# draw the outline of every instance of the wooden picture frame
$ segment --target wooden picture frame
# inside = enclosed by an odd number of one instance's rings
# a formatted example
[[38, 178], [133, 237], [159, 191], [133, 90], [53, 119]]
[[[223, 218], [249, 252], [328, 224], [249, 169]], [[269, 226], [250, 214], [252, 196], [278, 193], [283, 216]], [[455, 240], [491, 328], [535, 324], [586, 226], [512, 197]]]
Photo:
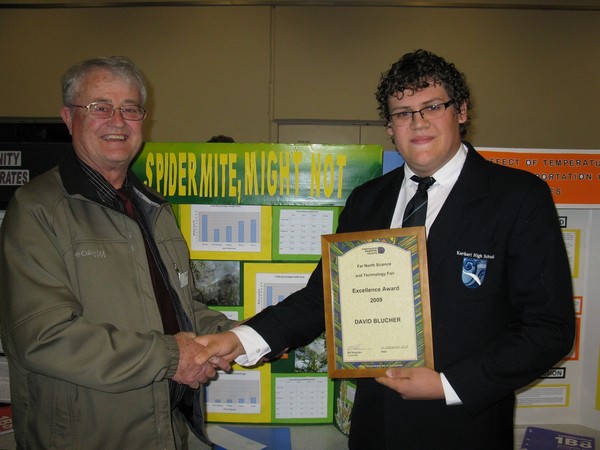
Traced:
[[434, 367], [427, 267], [426, 236], [424, 227], [404, 228], [322, 235], [322, 251], [328, 369], [331, 378], [352, 378], [385, 376], [385, 371], [390, 368]]

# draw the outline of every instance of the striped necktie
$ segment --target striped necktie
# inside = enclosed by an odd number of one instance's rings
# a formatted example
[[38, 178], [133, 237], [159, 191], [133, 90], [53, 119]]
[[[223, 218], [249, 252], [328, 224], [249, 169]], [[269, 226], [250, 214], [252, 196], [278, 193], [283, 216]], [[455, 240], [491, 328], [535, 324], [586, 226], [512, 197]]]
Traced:
[[413, 175], [410, 179], [418, 183], [418, 187], [416, 192], [412, 199], [408, 203], [404, 215], [402, 225], [404, 227], [421, 226], [425, 225], [427, 210], [428, 195], [427, 190], [435, 183], [435, 179], [432, 177], [423, 177], [423, 178]]

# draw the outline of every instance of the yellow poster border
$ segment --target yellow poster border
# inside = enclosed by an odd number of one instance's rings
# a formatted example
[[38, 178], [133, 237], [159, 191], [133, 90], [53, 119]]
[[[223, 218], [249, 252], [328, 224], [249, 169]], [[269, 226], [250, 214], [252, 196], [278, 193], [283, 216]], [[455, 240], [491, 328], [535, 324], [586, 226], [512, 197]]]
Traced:
[[314, 262], [295, 263], [281, 262], [269, 262], [259, 263], [249, 262], [242, 265], [243, 280], [244, 316], [247, 318], [251, 317], [257, 313], [256, 308], [256, 275], [263, 273], [267, 273], [271, 274], [286, 273], [311, 274], [318, 264]]
[[234, 363], [231, 368], [235, 371], [256, 371], [260, 372], [260, 389], [261, 397], [260, 406], [261, 404], [260, 412], [251, 414], [245, 413], [223, 413], [207, 412], [206, 418], [207, 422], [251, 423], [268, 423], [271, 421], [272, 407], [271, 382], [271, 369], [270, 365], [266, 364], [259, 367], [250, 369], [244, 368]]
[[[260, 232], [260, 251], [254, 252], [224, 251], [201, 251], [192, 249], [191, 210], [193, 206], [200, 206], [198, 205], [187, 204], [179, 206], [180, 222], [180, 227], [183, 235], [186, 240], [190, 254], [190, 259], [217, 260], [236, 260], [243, 261], [270, 260], [272, 255], [271, 228], [272, 230], [272, 206], [257, 206], [260, 210], [261, 219], [259, 228]], [[227, 206], [233, 208], [242, 205]], [[215, 205], [219, 207], [224, 205]]]

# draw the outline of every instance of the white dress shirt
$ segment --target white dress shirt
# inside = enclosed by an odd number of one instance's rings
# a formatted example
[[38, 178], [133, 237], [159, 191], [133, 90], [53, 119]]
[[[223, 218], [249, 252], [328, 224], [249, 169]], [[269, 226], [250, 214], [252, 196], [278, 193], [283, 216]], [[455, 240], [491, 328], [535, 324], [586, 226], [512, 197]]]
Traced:
[[[426, 223], [425, 223], [427, 235], [431, 226], [438, 214], [455, 184], [466, 159], [467, 149], [463, 144], [460, 149], [453, 158], [440, 169], [432, 175], [436, 182], [427, 190], [428, 196]], [[404, 168], [404, 179], [400, 191], [391, 224], [391, 228], [398, 228], [402, 227], [402, 220], [407, 204], [414, 195], [418, 187], [418, 183], [410, 179], [415, 174], [405, 163]]]

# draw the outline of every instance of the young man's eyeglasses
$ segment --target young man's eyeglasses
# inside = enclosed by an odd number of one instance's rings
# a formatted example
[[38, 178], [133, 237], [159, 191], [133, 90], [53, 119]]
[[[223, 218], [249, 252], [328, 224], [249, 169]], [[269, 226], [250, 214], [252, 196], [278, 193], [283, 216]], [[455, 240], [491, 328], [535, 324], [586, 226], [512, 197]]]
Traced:
[[389, 115], [389, 122], [394, 126], [403, 126], [412, 123], [415, 114], [419, 113], [422, 118], [428, 120], [435, 119], [441, 117], [447, 108], [455, 102], [452, 99], [444, 103], [434, 104], [415, 111], [402, 111], [395, 113]]
[[115, 108], [112, 104], [104, 102], [93, 102], [85, 106], [77, 105], [67, 105], [70, 107], [77, 107], [86, 109], [89, 116], [94, 118], [103, 119], [107, 119], [111, 118], [116, 110], [120, 110], [122, 116], [124, 120], [135, 121], [141, 121], [146, 116], [146, 111], [141, 105], [127, 105]]

